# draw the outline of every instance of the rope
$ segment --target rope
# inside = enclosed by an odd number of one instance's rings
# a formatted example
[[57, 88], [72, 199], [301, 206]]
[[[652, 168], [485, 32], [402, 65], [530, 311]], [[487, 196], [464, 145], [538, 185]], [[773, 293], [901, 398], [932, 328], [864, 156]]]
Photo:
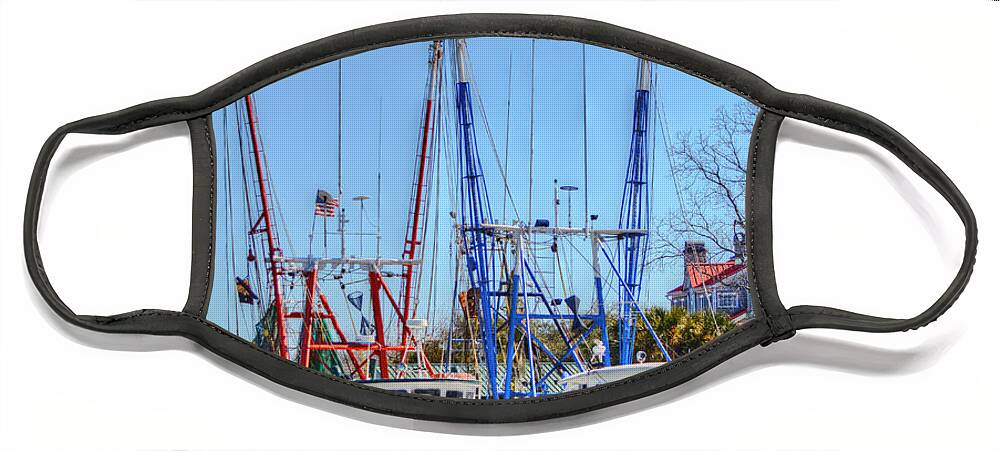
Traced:
[[531, 79], [530, 102], [530, 120], [529, 143], [529, 178], [528, 219], [530, 222], [533, 218], [533, 174], [534, 152], [534, 127], [535, 105], [535, 46], [536, 40], [532, 38], [531, 53]]
[[[230, 165], [228, 133], [223, 133], [223, 139], [224, 159], [223, 159], [225, 171], [226, 201], [227, 207], [225, 216], [227, 225], [225, 232], [225, 240], [230, 252], [230, 260], [227, 266], [227, 278], [232, 281], [235, 273], [235, 257], [233, 253], [234, 244], [232, 238], [231, 206], [232, 204], [231, 199], [232, 193], [230, 181]], [[233, 303], [232, 310], [226, 308], [226, 323], [231, 326], [232, 322], [232, 316], [236, 316], [237, 322], [236, 326], [237, 334], [239, 336], [238, 297], [236, 302]], [[228, 123], [228, 113], [227, 109], [223, 109], [223, 127]], [[230, 296], [226, 297], [231, 301], [234, 299]]]
[[[689, 232], [692, 227], [690, 223], [688, 215], [686, 211], [683, 193], [677, 179], [677, 175], [673, 161], [671, 150], [673, 147], [669, 132], [669, 123], [661, 118], [659, 122], [661, 129], [661, 135], [663, 135], [667, 146], [667, 157], [670, 168], [671, 176], [678, 198], [678, 202], [682, 217]], [[703, 294], [710, 309], [710, 313], [717, 335], [721, 333], [721, 329], [717, 321], [715, 307], [711, 300], [704, 283], [702, 284]], [[658, 103], [656, 105], [657, 115], [664, 115]], [[690, 236], [685, 237], [690, 239]]]
[[[338, 75], [337, 80], [338, 84], [337, 109], [338, 107], [337, 130], [337, 140], [338, 190], [338, 198], [339, 202], [343, 203], [343, 170], [342, 161], [343, 157], [342, 144], [342, 118], [343, 114], [342, 105], [342, 67], [343, 59], [338, 60]], [[346, 246], [344, 234], [344, 220], [343, 215], [344, 209], [341, 204], [340, 209], [339, 223], [341, 247], [341, 258], [346, 257]]]
[[[508, 60], [507, 95], [506, 110], [505, 131], [504, 160], [502, 170], [503, 179], [506, 181], [508, 172], [508, 164], [510, 137], [510, 116], [511, 104], [512, 82], [512, 50], [510, 50]], [[507, 197], [503, 196], [502, 223], [506, 223]]]
[[[501, 178], [503, 183], [505, 206], [507, 197], [511, 198], [511, 205], [518, 220], [521, 220], [519, 212], [514, 201], [513, 195], [508, 182], [507, 174], [501, 161], [486, 112], [485, 105], [483, 101], [477, 84], [472, 83], [471, 80], [475, 80], [472, 66], [469, 64], [467, 69], [469, 73], [470, 80], [469, 84], [472, 89], [472, 92], [480, 111], [483, 125], [490, 143], [490, 147], [497, 165], [501, 170]], [[492, 219], [492, 210], [488, 214]], [[487, 208], [491, 210], [491, 208], [487, 203]], [[481, 167], [479, 172], [483, 173]]]
[[[649, 211], [651, 207], [655, 202], [655, 191], [656, 171], [656, 130], [659, 123], [656, 112], [659, 107], [659, 97], [658, 90], [659, 74], [658, 65], [654, 66], [651, 63], [652, 71], [651, 95], [653, 102], [654, 112], [652, 120], [653, 124], [649, 132], [650, 150], [649, 148], [650, 162], [649, 171], [651, 175], [649, 182], [649, 186], [646, 191], [648, 199], [647, 206], [647, 218], [652, 219]], [[653, 290], [643, 290], [645, 297], [645, 305], [650, 305], [650, 292]], [[649, 241], [648, 237], [645, 241], [645, 246], [643, 254], [648, 257]], [[644, 259], [643, 264], [643, 275], [647, 266], [649, 266], [648, 259]]]
[[584, 211], [585, 215], [584, 224], [585, 229], [589, 224], [590, 220], [589, 199], [589, 168], [588, 164], [589, 160], [588, 151], [588, 131], [587, 108], [587, 85], [586, 44], [581, 43], [582, 63], [582, 81], [583, 115], [584, 171]]

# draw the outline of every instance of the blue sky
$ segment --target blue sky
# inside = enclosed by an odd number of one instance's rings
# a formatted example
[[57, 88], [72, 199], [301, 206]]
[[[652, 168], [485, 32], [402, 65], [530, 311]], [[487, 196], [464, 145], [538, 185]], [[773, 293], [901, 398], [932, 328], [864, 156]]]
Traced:
[[[553, 180], [581, 187], [573, 196], [573, 225], [584, 224], [583, 52], [585, 47], [589, 184], [589, 214], [599, 214], [598, 227], [616, 227], [631, 135], [637, 58], [626, 54], [573, 42], [511, 38], [476, 38], [468, 40], [473, 82], [485, 107], [475, 106], [478, 144], [496, 222], [514, 220], [513, 204], [526, 223], [531, 198], [533, 218], [553, 219]], [[338, 68], [342, 78], [342, 112], [343, 198], [348, 232], [374, 232], [381, 201], [381, 256], [398, 259], [402, 251], [427, 73], [428, 43], [415, 43], [371, 51], [304, 71], [259, 90], [254, 97], [274, 189], [271, 195], [283, 221], [278, 230], [285, 255], [307, 257], [316, 189], [337, 193]], [[212, 114], [217, 140], [219, 178], [215, 278], [208, 318], [251, 339], [256, 307], [236, 304], [232, 277], [246, 277], [246, 232], [249, 228], [242, 185], [236, 116], [242, 101]], [[678, 207], [662, 129], [671, 133], [707, 128], [717, 108], [746, 100], [700, 79], [654, 64], [654, 100], [661, 112], [651, 149], [652, 217], [667, 215]], [[454, 108], [451, 42], [446, 43], [445, 125], [437, 184], [431, 188], [430, 230], [437, 220], [438, 257], [433, 263], [431, 243], [427, 244], [420, 315], [430, 319], [433, 326], [444, 326], [451, 308], [454, 258], [451, 240], [450, 198], [454, 195]], [[589, 243], [580, 239], [562, 246], [568, 260], [567, 282], [588, 310], [595, 294], [589, 264], [573, 247], [589, 257]], [[663, 294], [681, 282], [680, 263], [647, 270], [643, 304], [663, 303]], [[357, 324], [357, 313], [347, 307], [337, 282], [320, 282], [338, 314], [352, 317], [346, 324]], [[375, 236], [347, 236], [348, 255], [375, 256]], [[534, 42], [534, 190], [529, 197], [532, 53]], [[501, 165], [506, 151], [509, 163], [508, 181], [513, 197], [504, 216]], [[338, 256], [340, 243], [335, 220], [330, 220], [327, 256]], [[567, 224], [567, 199], [563, 196], [559, 223]], [[322, 238], [316, 236], [312, 254], [323, 255]], [[350, 198], [367, 194], [363, 221], [359, 203]], [[399, 297], [399, 279], [391, 279], [389, 285]], [[362, 283], [347, 289], [367, 291]], [[610, 290], [604, 298], [614, 300], [618, 296]], [[436, 268], [435, 282], [430, 281], [431, 268]], [[488, 122], [496, 150], [485, 127]], [[509, 98], [510, 127], [506, 125]], [[365, 278], [361, 272], [349, 280]], [[262, 287], [254, 286], [264, 299]], [[608, 311], [617, 309], [610, 301]]]

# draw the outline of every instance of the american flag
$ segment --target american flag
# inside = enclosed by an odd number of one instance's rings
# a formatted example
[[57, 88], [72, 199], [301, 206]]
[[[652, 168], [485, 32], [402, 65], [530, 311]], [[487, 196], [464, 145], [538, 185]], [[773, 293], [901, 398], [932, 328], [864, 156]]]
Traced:
[[316, 195], [315, 208], [315, 215], [327, 217], [335, 217], [337, 209], [340, 207], [340, 202], [338, 198], [331, 196], [331, 194], [322, 190], [318, 190]]

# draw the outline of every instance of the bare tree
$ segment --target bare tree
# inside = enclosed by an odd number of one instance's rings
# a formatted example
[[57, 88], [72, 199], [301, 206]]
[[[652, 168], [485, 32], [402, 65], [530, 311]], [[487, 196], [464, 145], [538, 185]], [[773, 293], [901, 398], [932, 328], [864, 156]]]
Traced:
[[756, 119], [756, 108], [748, 103], [742, 102], [717, 109], [710, 126], [706, 129], [678, 131], [670, 140], [668, 148], [670, 162], [679, 193], [680, 206], [665, 216], [655, 218], [655, 236], [651, 246], [652, 262], [661, 263], [682, 256], [685, 240], [704, 240], [711, 251], [712, 259], [737, 254], [732, 241], [735, 227], [740, 233], [745, 222], [744, 212], [746, 183], [747, 143]]

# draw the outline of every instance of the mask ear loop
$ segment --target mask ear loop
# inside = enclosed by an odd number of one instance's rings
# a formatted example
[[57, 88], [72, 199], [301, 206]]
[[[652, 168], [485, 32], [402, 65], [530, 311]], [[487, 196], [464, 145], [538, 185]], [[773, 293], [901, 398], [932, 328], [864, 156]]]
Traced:
[[964, 196], [940, 168], [902, 135], [884, 123], [867, 114], [839, 105], [826, 102], [816, 103], [817, 99], [807, 98], [806, 104], [818, 113], [823, 113], [825, 117], [802, 113], [778, 110], [780, 114], [864, 137], [882, 146], [910, 168], [947, 200], [964, 224], [966, 237], [963, 260], [956, 276], [940, 297], [925, 311], [911, 318], [903, 319], [887, 318], [862, 314], [830, 307], [806, 305], [794, 306], [786, 310], [793, 329], [826, 328], [870, 332], [898, 332], [920, 328], [934, 321], [950, 308], [969, 282], [974, 264], [978, 241], [976, 220], [973, 211]]
[[45, 184], [51, 160], [66, 135], [73, 133], [116, 135], [165, 124], [184, 118], [177, 113], [150, 114], [151, 107], [147, 104], [112, 113], [84, 119], [64, 125], [56, 130], [45, 142], [36, 161], [30, 181], [26, 203], [23, 228], [24, 251], [29, 275], [45, 301], [65, 321], [81, 327], [102, 332], [123, 333], [138, 333], [160, 335], [184, 335], [200, 322], [198, 317], [184, 312], [155, 309], [143, 309], [111, 316], [79, 315], [67, 306], [52, 287], [42, 262], [37, 236], [38, 223]]

